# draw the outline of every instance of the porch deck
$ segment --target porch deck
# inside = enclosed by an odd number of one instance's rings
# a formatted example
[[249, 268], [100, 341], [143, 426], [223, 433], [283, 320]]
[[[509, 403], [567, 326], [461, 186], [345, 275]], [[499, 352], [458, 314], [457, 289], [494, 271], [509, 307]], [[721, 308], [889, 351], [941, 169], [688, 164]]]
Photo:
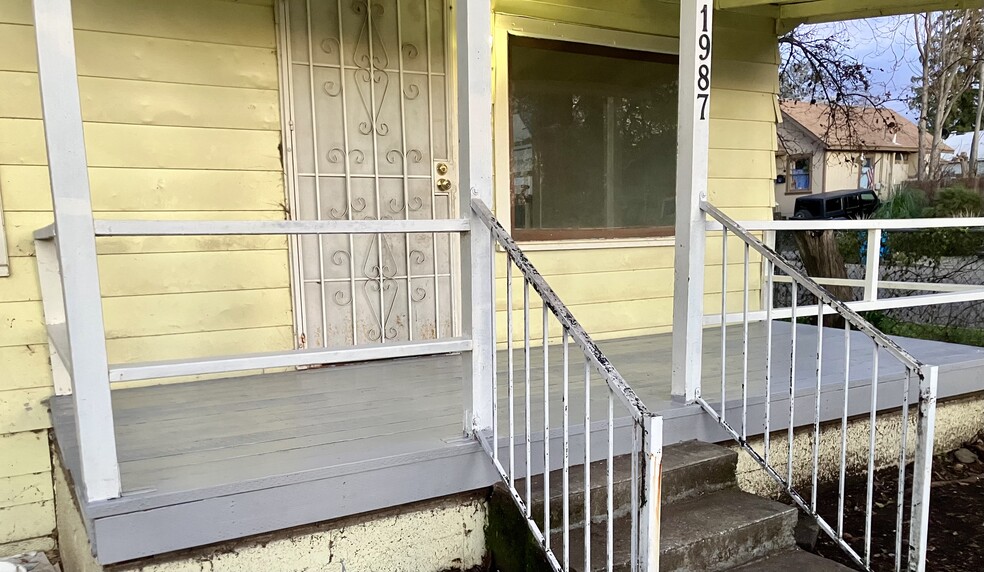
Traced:
[[[123, 498], [84, 504], [81, 508], [101, 563], [117, 562], [321, 521], [485, 487], [498, 479], [479, 444], [462, 436], [462, 369], [460, 356], [446, 355], [338, 366], [295, 372], [118, 390], [112, 394], [124, 494]], [[601, 348], [651, 408], [664, 414], [664, 435], [667, 443], [696, 438], [711, 441], [726, 440], [726, 433], [695, 407], [672, 402], [669, 396], [670, 334], [601, 342]], [[853, 332], [850, 356], [845, 355], [842, 331], [825, 329], [823, 380], [824, 418], [839, 418], [845, 359], [851, 363], [851, 391], [864, 391], [871, 379], [871, 350], [863, 333]], [[940, 398], [984, 389], [979, 370], [984, 364], [984, 348], [901, 338], [900, 343], [920, 360], [940, 365]], [[51, 399], [55, 437], [69, 473], [77, 475], [78, 459], [71, 395]], [[797, 392], [812, 395], [816, 382], [816, 327], [798, 327]], [[749, 396], [764, 396], [765, 325], [752, 324], [749, 343]], [[789, 324], [776, 321], [773, 344], [774, 392], [788, 392]], [[728, 338], [728, 392], [737, 398], [742, 377], [740, 327], [730, 327]], [[543, 376], [541, 349], [531, 350], [532, 426], [542, 428]], [[571, 408], [583, 407], [583, 376], [575, 350], [571, 352]], [[878, 375], [887, 403], [902, 371], [884, 359]], [[551, 346], [550, 373], [551, 399], [560, 405], [561, 353]], [[705, 364], [718, 364], [721, 351], [719, 330], [705, 330]], [[608, 401], [598, 379], [592, 386], [593, 419], [605, 419]], [[719, 400], [720, 368], [704, 371], [704, 398]], [[525, 381], [522, 347], [515, 355], [516, 401], [522, 400]], [[802, 414], [797, 409], [796, 425], [813, 423], [813, 401], [804, 399]], [[500, 401], [505, 400], [506, 358], [500, 351]], [[771, 428], [779, 430], [788, 423], [777, 406]], [[561, 407], [551, 409], [551, 425], [559, 428]], [[863, 399], [856, 399], [858, 412], [866, 411]], [[748, 434], [762, 433], [760, 422]], [[533, 440], [542, 444], [542, 429]]]

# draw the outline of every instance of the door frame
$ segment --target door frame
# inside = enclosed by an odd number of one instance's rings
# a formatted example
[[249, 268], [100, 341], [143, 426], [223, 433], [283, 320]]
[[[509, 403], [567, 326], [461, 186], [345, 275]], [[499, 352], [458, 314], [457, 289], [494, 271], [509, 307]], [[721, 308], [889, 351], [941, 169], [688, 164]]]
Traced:
[[[296, 183], [297, 161], [294, 151], [295, 145], [294, 87], [291, 52], [288, 0], [275, 0], [274, 11], [278, 68], [278, 89], [281, 129], [281, 156], [285, 196], [284, 215], [287, 220], [296, 220], [299, 202]], [[448, 196], [450, 218], [459, 217], [458, 177], [457, 52], [455, 7], [458, 0], [407, 0], [422, 2], [443, 1], [445, 5], [445, 101], [448, 136], [448, 161], [451, 167], [452, 188]], [[289, 273], [292, 303], [293, 344], [296, 349], [307, 348], [307, 336], [304, 287], [299, 237], [291, 234], [288, 238]], [[455, 301], [461, 299], [461, 267], [460, 244], [452, 236], [450, 242], [450, 268], [452, 337], [461, 335], [461, 307]]]

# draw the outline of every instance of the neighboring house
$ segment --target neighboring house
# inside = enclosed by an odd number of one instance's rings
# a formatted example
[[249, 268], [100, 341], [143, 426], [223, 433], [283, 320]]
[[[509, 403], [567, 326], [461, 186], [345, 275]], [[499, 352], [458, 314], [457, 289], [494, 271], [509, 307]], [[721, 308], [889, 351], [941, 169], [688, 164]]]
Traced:
[[783, 121], [778, 127], [779, 150], [776, 157], [777, 175], [775, 190], [777, 208], [780, 216], [791, 217], [796, 196], [807, 194], [861, 188], [874, 190], [883, 196], [897, 185], [917, 175], [918, 128], [915, 124], [891, 109], [852, 107], [833, 120], [829, 105], [784, 100], [780, 105]]
[[[948, 163], [946, 167], [948, 175], [955, 177], [965, 177], [970, 176], [970, 170], [969, 161], [973, 144], [973, 133], [955, 133], [946, 138], [944, 142], [950, 149], [940, 155], [942, 160]], [[984, 175], [984, 137], [981, 137], [978, 143], [978, 161], [975, 173], [979, 176]], [[966, 168], [967, 174], [963, 174]]]
[[[556, 469], [573, 435], [593, 461], [608, 454], [602, 432], [611, 426], [612, 453], [645, 455], [633, 516], [640, 549], [654, 555], [665, 410], [666, 442], [731, 439], [732, 434], [699, 407], [702, 326], [717, 313], [760, 310], [762, 260], [750, 241], [704, 252], [721, 234], [704, 226], [716, 207], [743, 221], [771, 220], [774, 199], [779, 55], [776, 34], [799, 24], [949, 7], [953, 2], [862, 2], [729, 0], [693, 2], [573, 0], [33, 0], [3, 0], [0, 11], [0, 552], [60, 549], [67, 571], [217, 569], [221, 570], [465, 570], [484, 562], [485, 500], [470, 494], [540, 461], [489, 456], [505, 447], [504, 392], [525, 381], [527, 407], [537, 374], [528, 346], [573, 341], [548, 357], [563, 362], [602, 402], [592, 414], [590, 396], [561, 404], [542, 415], [539, 436], [526, 435]], [[818, 167], [794, 161], [787, 177], [812, 191], [862, 184], [858, 170], [835, 174], [825, 157]], [[624, 381], [580, 327], [641, 357]], [[562, 307], [510, 247], [482, 211], [488, 206], [567, 306]], [[792, 428], [813, 426], [812, 405], [784, 422]], [[880, 155], [865, 150], [871, 185], [879, 184]], [[890, 165], [906, 164], [907, 139], [887, 154]], [[842, 409], [818, 405], [816, 421], [839, 419]], [[525, 361], [494, 353], [526, 342]], [[949, 396], [981, 390], [969, 382], [948, 386]], [[878, 400], [896, 408], [897, 383]], [[951, 414], [948, 439], [963, 435]], [[752, 439], [769, 425], [742, 427]], [[518, 374], [493, 375], [510, 364]]]

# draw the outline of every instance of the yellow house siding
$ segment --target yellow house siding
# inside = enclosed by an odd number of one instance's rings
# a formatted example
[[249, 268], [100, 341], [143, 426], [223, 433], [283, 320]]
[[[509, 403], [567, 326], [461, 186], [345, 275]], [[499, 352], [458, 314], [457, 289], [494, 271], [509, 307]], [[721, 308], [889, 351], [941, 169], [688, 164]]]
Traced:
[[[778, 76], [779, 59], [774, 19], [743, 14], [715, 13], [710, 135], [709, 200], [738, 219], [771, 219], [774, 194]], [[634, 241], [635, 247], [583, 248], [571, 246], [526, 252], [529, 257], [589, 332], [597, 339], [668, 332], [672, 322], [673, 239], [650, 241]], [[679, 4], [648, 0], [627, 0], [617, 3], [594, 0], [494, 0], [494, 10], [498, 13], [593, 27], [672, 37], [678, 37]], [[709, 238], [706, 277], [706, 309], [708, 313], [720, 310], [720, 235]], [[736, 240], [729, 242], [729, 293], [742, 291], [742, 247]], [[514, 323], [517, 338], [522, 336], [522, 282], [514, 277]], [[505, 308], [505, 258], [498, 256], [498, 308]], [[760, 270], [754, 259], [750, 270], [753, 308], [757, 302]], [[503, 309], [496, 318], [500, 342], [505, 340], [506, 313]], [[740, 310], [741, 295], [731, 295], [728, 302], [731, 311]], [[543, 335], [539, 314], [531, 323], [534, 337]], [[499, 144], [496, 151], [507, 148]]]
[[[283, 219], [285, 214], [275, 27], [272, 1], [180, 0], [74, 0], [80, 88], [94, 210], [100, 218], [176, 219]], [[0, 547], [50, 548], [54, 523], [45, 401], [52, 391], [32, 236], [34, 230], [52, 222], [30, 0], [8, 0], [0, 4], [0, 188], [11, 258], [11, 277], [0, 279], [0, 514]], [[150, 237], [99, 239], [97, 246], [110, 361], [121, 362], [288, 349], [293, 345], [289, 261], [285, 237]]]
[[825, 155], [825, 172], [824, 179], [825, 183], [824, 190], [835, 190], [857, 188], [859, 181], [859, 164], [860, 152], [827, 151]]
[[[43, 431], [31, 431], [3, 435], [4, 430], [0, 428], [0, 549], [2, 554], [16, 547], [19, 551], [51, 548], [53, 544], [49, 537], [55, 527], [50, 456], [47, 434]], [[4, 354], [0, 349], [0, 361]], [[0, 420], [4, 414], [0, 412]]]

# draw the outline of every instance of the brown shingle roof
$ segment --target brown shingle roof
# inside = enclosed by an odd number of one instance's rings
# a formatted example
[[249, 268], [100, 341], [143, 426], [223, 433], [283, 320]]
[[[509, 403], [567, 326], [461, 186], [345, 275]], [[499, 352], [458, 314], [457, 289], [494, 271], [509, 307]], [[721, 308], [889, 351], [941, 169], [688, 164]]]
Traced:
[[914, 152], [918, 150], [918, 127], [900, 114], [888, 108], [850, 107], [839, 111], [834, 117], [829, 105], [794, 101], [781, 101], [780, 106], [785, 120], [791, 120], [821, 141], [831, 150], [860, 150]]

